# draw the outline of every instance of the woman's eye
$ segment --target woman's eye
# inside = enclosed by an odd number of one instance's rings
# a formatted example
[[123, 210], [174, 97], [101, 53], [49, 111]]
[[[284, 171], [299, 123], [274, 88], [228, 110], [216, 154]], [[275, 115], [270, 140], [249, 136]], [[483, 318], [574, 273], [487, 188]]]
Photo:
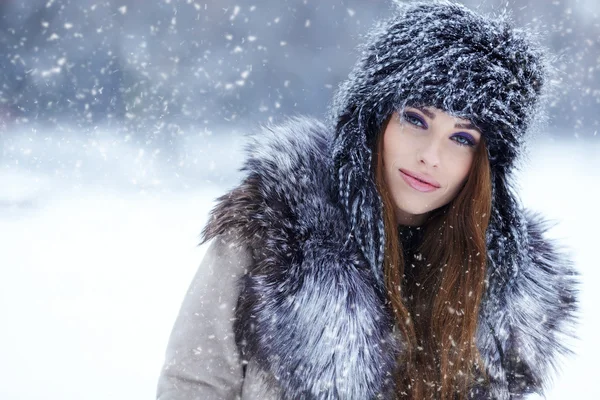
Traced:
[[404, 113], [403, 115], [403, 119], [409, 123], [415, 126], [420, 127], [427, 128], [427, 126], [422, 118], [412, 113]]
[[462, 146], [467, 146], [472, 147], [474, 146], [474, 142], [466, 137], [464, 136], [458, 135], [453, 137], [458, 144]]

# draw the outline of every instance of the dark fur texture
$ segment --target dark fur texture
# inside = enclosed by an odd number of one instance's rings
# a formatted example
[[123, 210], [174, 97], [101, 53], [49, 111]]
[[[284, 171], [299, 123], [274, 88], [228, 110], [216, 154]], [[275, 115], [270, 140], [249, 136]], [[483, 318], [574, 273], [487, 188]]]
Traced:
[[[293, 118], [283, 125], [263, 130], [248, 148], [248, 158], [244, 166], [247, 176], [241, 184], [220, 198], [203, 233], [206, 240], [233, 230], [254, 253], [255, 266], [243, 279], [243, 288], [237, 311], [236, 339], [245, 360], [253, 358], [273, 377], [271, 384], [281, 391], [283, 398], [355, 399], [392, 398], [395, 360], [403, 345], [392, 330], [391, 315], [384, 305], [383, 291], [359, 247], [335, 192], [331, 177], [333, 132], [320, 122], [306, 118]], [[509, 399], [516, 395], [542, 390], [547, 383], [558, 354], [567, 352], [561, 341], [562, 335], [570, 333], [576, 309], [576, 277], [570, 261], [543, 235], [547, 228], [541, 217], [520, 208], [516, 198], [507, 192], [510, 202], [496, 202], [496, 209], [508, 203], [513, 211], [511, 218], [490, 226], [488, 285], [481, 310], [477, 342], [491, 382], [471, 390], [475, 398]], [[513, 234], [505, 237], [504, 230]]]

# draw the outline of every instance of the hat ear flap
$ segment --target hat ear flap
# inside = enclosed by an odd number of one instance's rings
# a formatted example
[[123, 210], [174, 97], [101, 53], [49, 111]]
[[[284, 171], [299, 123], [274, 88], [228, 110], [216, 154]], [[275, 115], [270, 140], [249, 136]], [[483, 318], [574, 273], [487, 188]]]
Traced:
[[336, 137], [333, 144], [333, 180], [339, 201], [345, 212], [353, 237], [371, 268], [381, 291], [385, 288], [383, 276], [383, 264], [385, 244], [385, 237], [382, 213], [382, 202], [372, 177], [372, 152], [366, 143], [365, 128], [356, 115], [348, 119], [341, 117], [340, 121], [347, 121], [338, 127]]
[[[486, 240], [488, 251], [488, 276], [493, 280], [494, 276], [513, 277], [518, 273], [518, 268], [522, 261], [520, 257], [528, 252], [525, 248], [526, 228], [523, 224], [524, 218], [524, 211], [513, 187], [513, 178], [503, 170], [497, 171], [492, 170], [492, 205]], [[506, 281], [501, 284], [492, 287], [505, 287]]]

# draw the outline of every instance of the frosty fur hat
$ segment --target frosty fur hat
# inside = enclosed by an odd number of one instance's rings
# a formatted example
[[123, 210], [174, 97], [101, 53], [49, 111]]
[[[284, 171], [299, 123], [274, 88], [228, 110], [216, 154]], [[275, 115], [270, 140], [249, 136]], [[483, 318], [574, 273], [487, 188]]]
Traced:
[[362, 49], [362, 54], [347, 80], [339, 86], [328, 116], [336, 131], [333, 146], [333, 176], [341, 202], [344, 206], [359, 245], [375, 271], [380, 271], [383, 263], [383, 224], [381, 216], [381, 203], [372, 180], [371, 151], [376, 136], [390, 115], [406, 106], [435, 107], [455, 116], [469, 120], [478, 127], [485, 139], [492, 172], [493, 215], [490, 224], [507, 234], [508, 247], [519, 245], [509, 239], [516, 236], [518, 220], [515, 216], [518, 201], [510, 192], [509, 175], [532, 127], [545, 119], [542, 109], [543, 100], [547, 98], [550, 69], [546, 53], [537, 43], [532, 33], [512, 27], [506, 15], [490, 17], [478, 14], [459, 4], [446, 1], [427, 2], [395, 3], [390, 17], [371, 31]]

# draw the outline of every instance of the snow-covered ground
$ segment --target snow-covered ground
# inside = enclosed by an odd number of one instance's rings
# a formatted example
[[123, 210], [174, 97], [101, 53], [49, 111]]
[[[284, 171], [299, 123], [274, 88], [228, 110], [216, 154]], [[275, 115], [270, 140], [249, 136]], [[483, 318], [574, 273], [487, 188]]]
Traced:
[[[0, 167], [0, 353], [0, 399], [152, 399], [167, 340], [181, 300], [207, 246], [197, 247], [199, 234], [215, 198], [236, 182], [243, 140], [237, 135], [224, 140], [215, 136], [195, 135], [177, 152], [178, 157], [141, 149], [123, 140], [106, 136], [95, 141], [33, 138], [23, 135], [5, 142]], [[600, 318], [593, 308], [600, 301], [600, 291], [594, 289], [600, 277], [593, 252], [597, 245], [600, 217], [595, 209], [600, 193], [600, 140], [573, 139], [568, 141], [539, 141], [532, 145], [530, 164], [520, 175], [523, 202], [558, 222], [551, 235], [569, 247], [582, 276], [580, 341], [574, 344], [578, 355], [565, 360], [548, 399], [600, 399], [600, 389], [596, 381], [600, 351], [596, 341]]]

